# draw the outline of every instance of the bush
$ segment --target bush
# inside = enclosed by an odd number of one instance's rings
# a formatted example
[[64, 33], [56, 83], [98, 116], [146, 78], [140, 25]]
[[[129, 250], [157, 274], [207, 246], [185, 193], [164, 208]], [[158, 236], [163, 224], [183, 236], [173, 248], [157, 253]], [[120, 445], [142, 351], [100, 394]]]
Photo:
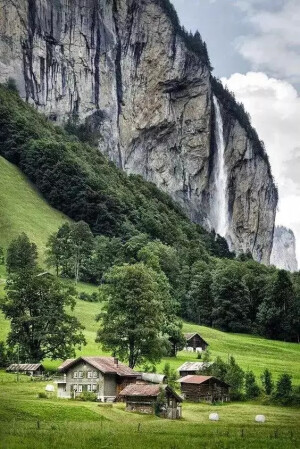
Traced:
[[46, 393], [44, 392], [39, 392], [38, 394], [38, 398], [43, 399], [48, 399], [48, 397]]
[[96, 402], [97, 400], [97, 395], [95, 393], [91, 392], [82, 392], [81, 394], [76, 397], [76, 400], [88, 402]]
[[91, 293], [93, 294], [84, 293], [86, 292], [81, 292], [79, 295], [79, 299], [83, 301], [90, 302], [99, 302], [99, 295], [95, 292]]
[[7, 89], [13, 92], [19, 93], [18, 92], [18, 90], [17, 85], [15, 79], [14, 79], [10, 77], [4, 85]]

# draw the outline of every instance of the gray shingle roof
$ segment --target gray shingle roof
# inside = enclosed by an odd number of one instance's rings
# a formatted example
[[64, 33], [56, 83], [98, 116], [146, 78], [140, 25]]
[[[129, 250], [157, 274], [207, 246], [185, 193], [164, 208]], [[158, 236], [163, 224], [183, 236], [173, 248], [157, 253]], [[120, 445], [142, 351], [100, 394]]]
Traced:
[[81, 361], [85, 362], [89, 364], [100, 371], [105, 374], [116, 374], [120, 376], [129, 377], [138, 377], [139, 373], [136, 372], [124, 364], [120, 362], [115, 363], [115, 359], [112, 357], [80, 357], [76, 359], [68, 359], [57, 369], [61, 372], [65, 372], [72, 367], [71, 366], [75, 365]]
[[207, 368], [213, 364], [212, 362], [186, 362], [178, 368], [178, 371], [192, 371], [192, 372], [196, 371], [200, 371], [206, 368]]
[[38, 371], [39, 369], [43, 370], [44, 369], [41, 363], [38, 364], [11, 364], [6, 370], [7, 372], [11, 371], [15, 372], [16, 371]]

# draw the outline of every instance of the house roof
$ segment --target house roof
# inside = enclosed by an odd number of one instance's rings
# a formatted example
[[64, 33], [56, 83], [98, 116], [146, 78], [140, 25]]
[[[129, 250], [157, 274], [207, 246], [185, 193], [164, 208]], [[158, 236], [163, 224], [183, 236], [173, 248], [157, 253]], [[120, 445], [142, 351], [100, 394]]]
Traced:
[[129, 384], [120, 392], [120, 396], [127, 397], [157, 397], [162, 389], [169, 392], [172, 395], [180, 402], [182, 402], [182, 398], [171, 388], [168, 386], [155, 385], [141, 384]]
[[156, 384], [160, 384], [163, 383], [166, 377], [166, 376], [162, 374], [152, 373], [141, 373], [141, 379], [144, 381]]
[[202, 384], [206, 382], [211, 379], [213, 379], [213, 380], [223, 384], [224, 385], [229, 387], [230, 385], [225, 382], [220, 380], [213, 376], [207, 376], [191, 375], [187, 375], [189, 376], [185, 376], [177, 381], [180, 383], [185, 384]]
[[209, 345], [207, 341], [205, 341], [203, 337], [198, 333], [194, 332], [195, 333], [184, 333], [184, 337], [185, 337], [187, 341], [191, 339], [192, 338], [197, 335], [198, 336], [208, 345]]
[[204, 369], [205, 368], [207, 368], [213, 364], [212, 362], [186, 362], [178, 368], [178, 371], [192, 371], [192, 372], [196, 371], [200, 371]]
[[117, 360], [113, 357], [80, 357], [76, 359], [68, 359], [57, 369], [61, 372], [67, 372], [71, 367], [75, 365], [81, 361], [85, 362], [89, 364], [100, 371], [105, 374], [116, 374], [120, 376], [127, 377], [138, 377], [139, 373], [136, 372], [124, 364], [118, 361], [116, 364], [115, 360]]
[[36, 371], [40, 369], [44, 369], [42, 364], [38, 363], [39, 364], [12, 364], [5, 370], [8, 371]]

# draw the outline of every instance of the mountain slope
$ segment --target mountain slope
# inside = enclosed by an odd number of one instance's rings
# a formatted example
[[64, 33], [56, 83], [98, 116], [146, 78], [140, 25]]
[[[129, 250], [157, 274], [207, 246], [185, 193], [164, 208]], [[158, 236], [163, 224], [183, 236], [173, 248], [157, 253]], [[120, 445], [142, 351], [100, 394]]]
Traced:
[[227, 239], [237, 253], [250, 251], [256, 260], [268, 263], [271, 251], [277, 202], [277, 193], [266, 153], [246, 113], [212, 76], [207, 49], [199, 34], [192, 36], [181, 29], [175, 9], [169, 0], [59, 0], [14, 0], [0, 0], [0, 62], [1, 66], [0, 83], [11, 77], [16, 80], [22, 98], [33, 104], [54, 121], [85, 124], [98, 135], [99, 149], [126, 172], [138, 174], [155, 184], [178, 202], [190, 219], [210, 229], [214, 224], [212, 211], [216, 202], [219, 146], [217, 140], [218, 129], [214, 99], [220, 108], [224, 135], [224, 159], [228, 176], [227, 189], [224, 193], [225, 212], [228, 219]]
[[[51, 207], [17, 167], [0, 156], [0, 246], [6, 249], [11, 241], [23, 232], [27, 233], [31, 241], [35, 242], [38, 247], [40, 258], [40, 262], [43, 263], [45, 246], [50, 234], [54, 233], [60, 225], [69, 220], [69, 218]], [[3, 278], [5, 277], [4, 267], [0, 265], [0, 295], [3, 294], [5, 282]], [[8, 329], [8, 323], [2, 323], [0, 327], [3, 332]]]
[[81, 142], [73, 135], [69, 135], [60, 128], [50, 123], [47, 119], [21, 100], [17, 94], [0, 86], [0, 154], [20, 167], [53, 207], [63, 212], [76, 221], [83, 220], [89, 224], [94, 233], [125, 238], [138, 232], [146, 233], [153, 239], [157, 238], [165, 243], [189, 248], [193, 244], [201, 253], [210, 253], [217, 256], [230, 256], [225, 240], [221, 238], [216, 239], [215, 235], [190, 222], [177, 204], [167, 195], [148, 182], [137, 176], [128, 176], [105, 158], [96, 148]]
[[0, 157], [0, 246], [6, 248], [12, 239], [16, 238], [20, 233], [25, 232], [33, 242], [37, 244], [40, 254], [44, 251], [46, 242], [50, 234], [56, 231], [61, 224], [69, 220], [66, 216], [51, 207], [41, 196], [36, 189], [26, 178], [18, 168], [10, 163], [2, 157]]

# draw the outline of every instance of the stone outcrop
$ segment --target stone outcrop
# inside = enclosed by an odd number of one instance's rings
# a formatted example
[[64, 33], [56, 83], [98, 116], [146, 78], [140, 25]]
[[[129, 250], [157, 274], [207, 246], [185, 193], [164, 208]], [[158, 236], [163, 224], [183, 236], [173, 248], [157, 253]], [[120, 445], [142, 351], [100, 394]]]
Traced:
[[275, 227], [273, 246], [271, 257], [271, 264], [275, 265], [278, 268], [294, 272], [298, 270], [298, 264], [296, 254], [296, 241], [295, 236], [292, 230], [282, 226]]
[[[99, 131], [99, 148], [120, 167], [130, 173], [136, 173], [153, 182], [179, 202], [191, 219], [209, 228], [211, 224], [210, 215], [214, 189], [215, 131], [215, 114], [210, 70], [197, 54], [189, 50], [181, 34], [177, 32], [168, 14], [162, 9], [160, 0], [0, 0], [0, 82], [14, 78], [23, 97], [59, 124], [75, 117], [81, 122], [86, 121]], [[251, 140], [237, 118], [223, 108], [224, 130], [226, 145], [225, 155], [228, 180], [228, 240], [232, 249], [238, 252], [250, 250], [257, 260], [268, 263], [271, 251], [277, 200], [276, 191], [267, 159], [254, 151]]]

